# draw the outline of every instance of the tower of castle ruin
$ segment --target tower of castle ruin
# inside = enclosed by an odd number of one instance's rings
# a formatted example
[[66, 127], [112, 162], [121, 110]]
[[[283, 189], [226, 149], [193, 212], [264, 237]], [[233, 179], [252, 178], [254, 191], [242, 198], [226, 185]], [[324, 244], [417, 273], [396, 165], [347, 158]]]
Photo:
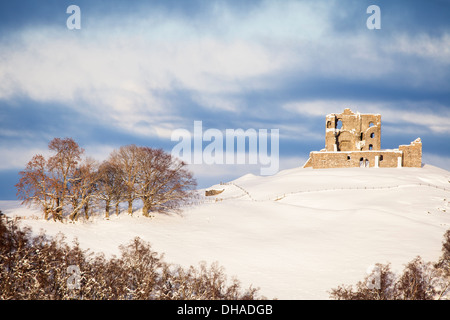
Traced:
[[421, 167], [422, 163], [422, 144], [419, 137], [408, 145], [402, 145], [395, 149], [381, 149], [381, 114], [366, 114], [354, 113], [347, 107], [342, 113], [338, 114], [333, 113], [326, 116], [325, 129], [325, 148], [320, 151], [314, 151], [310, 153], [310, 157], [303, 167], [322, 168], [365, 167]]

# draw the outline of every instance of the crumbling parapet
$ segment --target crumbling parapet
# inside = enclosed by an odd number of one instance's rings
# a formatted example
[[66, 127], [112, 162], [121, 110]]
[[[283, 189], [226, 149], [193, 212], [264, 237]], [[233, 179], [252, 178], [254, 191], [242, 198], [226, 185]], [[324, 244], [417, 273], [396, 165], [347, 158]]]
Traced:
[[326, 124], [325, 147], [326, 151], [355, 151], [378, 150], [381, 148], [381, 141], [380, 137], [381, 133], [381, 115], [377, 114], [366, 114], [354, 113], [347, 107], [342, 114], [330, 114], [326, 116]]
[[399, 146], [399, 150], [403, 152], [402, 165], [402, 166], [407, 167], [421, 167], [422, 163], [422, 143], [420, 138], [417, 138], [416, 140], [410, 143], [410, 145], [401, 145]]

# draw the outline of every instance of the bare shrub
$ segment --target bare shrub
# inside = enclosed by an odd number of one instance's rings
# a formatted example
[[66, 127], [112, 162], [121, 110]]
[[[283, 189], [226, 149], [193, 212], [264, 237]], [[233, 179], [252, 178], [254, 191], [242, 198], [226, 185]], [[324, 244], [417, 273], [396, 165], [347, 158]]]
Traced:
[[437, 285], [440, 281], [440, 272], [430, 263], [426, 263], [419, 257], [417, 257], [407, 264], [402, 274], [398, 280], [398, 289], [401, 299], [406, 300], [433, 300], [438, 293], [438, 289]]
[[[136, 238], [127, 245], [120, 247], [121, 256], [107, 259], [101, 254], [96, 255], [86, 250], [82, 250], [76, 241], [73, 246], [67, 245], [63, 236], [50, 239], [43, 234], [33, 237], [29, 228], [20, 229], [16, 221], [0, 216], [0, 299], [49, 299], [53, 300], [82, 299], [87, 300], [162, 299], [258, 299], [257, 290], [251, 287], [242, 292], [240, 282], [234, 278], [229, 285], [223, 269], [215, 263], [209, 267], [204, 263], [198, 268], [191, 267], [187, 269], [164, 262], [163, 256], [152, 250], [150, 244]], [[68, 271], [69, 266], [75, 266], [79, 269], [78, 279], [79, 287], [69, 288], [68, 283], [72, 275]]]
[[[357, 283], [355, 287], [342, 285], [330, 291], [330, 297], [334, 299], [343, 300], [426, 300], [447, 299], [450, 288], [450, 229], [445, 233], [442, 251], [442, 255], [437, 263], [426, 262], [419, 256], [408, 263], [405, 267], [402, 273], [398, 276], [390, 270], [390, 265], [377, 264], [373, 272], [364, 278], [364, 280]], [[372, 282], [376, 279], [376, 285]]]
[[339, 300], [391, 300], [396, 298], [397, 290], [395, 280], [395, 274], [391, 271], [390, 264], [376, 264], [371, 273], [366, 276], [364, 280], [357, 283], [355, 289], [351, 286], [347, 286], [343, 285], [331, 290], [331, 298]]
[[442, 248], [442, 254], [439, 260], [436, 264], [436, 267], [442, 269], [447, 276], [450, 276], [450, 230], [447, 230], [445, 234], [444, 233], [444, 238]]

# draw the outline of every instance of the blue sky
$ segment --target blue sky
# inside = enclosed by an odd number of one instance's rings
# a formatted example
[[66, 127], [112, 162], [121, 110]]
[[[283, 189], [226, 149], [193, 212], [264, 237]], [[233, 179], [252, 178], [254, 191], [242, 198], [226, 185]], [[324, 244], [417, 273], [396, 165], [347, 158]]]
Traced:
[[[172, 1], [24, 1], [0, 1], [0, 199], [14, 199], [17, 174], [35, 153], [47, 154], [47, 144], [53, 137], [72, 137], [95, 159], [104, 160], [113, 148], [132, 143], [171, 150], [176, 143], [170, 140], [173, 129], [182, 128], [192, 131], [194, 120], [202, 120], [204, 128], [230, 129], [280, 129], [280, 170], [303, 165], [310, 152], [324, 148], [324, 120], [327, 113], [340, 112], [347, 107], [362, 113], [380, 113], [382, 117], [382, 148], [394, 148], [420, 137], [423, 142], [423, 162], [450, 169], [450, 1], [378, 1], [374, 0], [322, 1]], [[259, 167], [239, 165], [205, 166], [192, 166], [201, 188], [236, 178], [248, 172], [258, 174]], [[81, 8], [81, 30], [68, 30], [66, 8], [73, 3]], [[368, 30], [366, 8], [373, 3], [381, 8], [381, 30]]]

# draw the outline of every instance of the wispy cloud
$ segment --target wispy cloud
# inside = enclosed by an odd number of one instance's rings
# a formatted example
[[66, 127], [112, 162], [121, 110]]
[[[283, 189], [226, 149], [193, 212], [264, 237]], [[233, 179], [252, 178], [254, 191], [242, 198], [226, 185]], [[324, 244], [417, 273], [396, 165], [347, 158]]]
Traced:
[[411, 124], [426, 128], [435, 133], [450, 133], [450, 126], [448, 126], [450, 119], [450, 107], [431, 102], [399, 101], [384, 101], [346, 100], [342, 101], [338, 100], [316, 100], [312, 101], [289, 102], [283, 106], [284, 109], [295, 113], [317, 117], [323, 117], [327, 114], [334, 113], [340, 113], [345, 108], [350, 108], [353, 112], [368, 113], [378, 113], [382, 115], [382, 122], [394, 123], [405, 126]]
[[[367, 4], [354, 0], [345, 5], [340, 1], [213, 1], [137, 1], [129, 2], [111, 1], [107, 5], [79, 0], [82, 11], [82, 30], [70, 31], [65, 27], [65, 9], [63, 4], [41, 5], [29, 4], [30, 12], [19, 8], [17, 4], [3, 2], [0, 9], [0, 146], [3, 157], [0, 169], [16, 168], [55, 136], [70, 136], [78, 138], [99, 159], [117, 145], [130, 143], [149, 144], [170, 148], [172, 130], [182, 127], [190, 130], [194, 120], [204, 120], [204, 125], [222, 130], [229, 128], [280, 129], [280, 158], [303, 157], [323, 144], [323, 120], [326, 114], [341, 111], [347, 107], [362, 113], [381, 113], [387, 135], [394, 136], [402, 133], [426, 135], [429, 141], [438, 141], [445, 146], [449, 131], [450, 111], [450, 24], [441, 7], [430, 3], [404, 6], [391, 2], [382, 2], [382, 30], [368, 31], [365, 25]], [[423, 145], [429, 154], [444, 154], [435, 144]], [[20, 12], [18, 19], [10, 19], [15, 12]]]

